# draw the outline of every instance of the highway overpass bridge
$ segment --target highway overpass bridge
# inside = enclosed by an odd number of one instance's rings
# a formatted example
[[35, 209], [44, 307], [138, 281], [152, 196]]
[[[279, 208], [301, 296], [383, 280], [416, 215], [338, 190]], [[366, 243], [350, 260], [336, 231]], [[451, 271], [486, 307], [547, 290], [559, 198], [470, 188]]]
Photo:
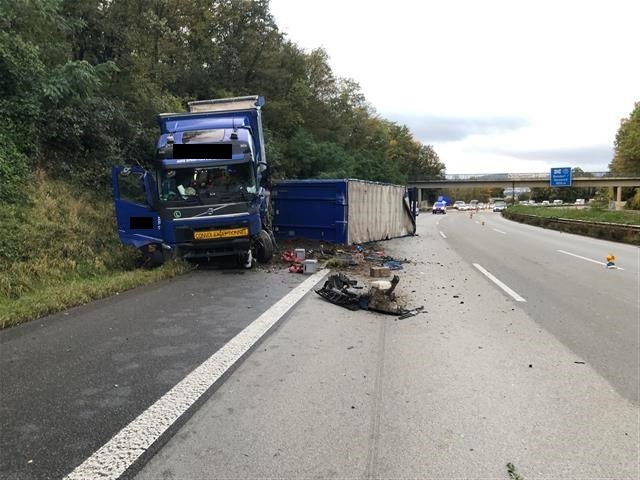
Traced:
[[[408, 186], [418, 188], [418, 200], [421, 201], [424, 196], [422, 190], [427, 189], [467, 188], [482, 187], [492, 188], [509, 187], [513, 188], [518, 187], [550, 187], [550, 173], [503, 173], [499, 174], [449, 174], [442, 177], [427, 178], [408, 182]], [[613, 187], [615, 200], [621, 203], [621, 187], [640, 187], [640, 175], [621, 175], [608, 172], [582, 172], [576, 173], [572, 180], [572, 187]]]

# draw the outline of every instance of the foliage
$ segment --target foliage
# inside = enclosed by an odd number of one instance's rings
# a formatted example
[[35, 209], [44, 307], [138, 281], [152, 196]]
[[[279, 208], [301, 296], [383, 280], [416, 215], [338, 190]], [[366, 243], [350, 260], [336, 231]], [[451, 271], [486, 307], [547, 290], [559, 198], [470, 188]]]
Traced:
[[118, 240], [114, 226], [112, 203], [62, 181], [49, 179], [42, 171], [37, 171], [33, 182], [20, 194], [21, 204], [0, 203], [0, 215], [3, 220], [3, 227], [0, 232], [0, 327], [48, 313], [144, 283], [185, 271], [188, 267], [183, 264], [170, 264], [158, 273], [152, 273], [137, 269], [139, 261], [135, 252], [123, 246]]
[[[623, 174], [640, 175], [640, 102], [636, 102], [633, 110], [629, 117], [622, 120], [614, 142], [615, 148], [614, 157], [609, 167], [613, 174]], [[633, 209], [640, 209], [640, 189], [626, 188], [622, 188], [622, 198], [627, 200], [626, 208]]]
[[281, 178], [321, 178], [355, 176], [359, 178], [400, 183], [412, 177], [441, 174], [444, 168], [432, 147], [416, 142], [407, 128], [379, 117], [367, 103], [356, 81], [336, 77], [330, 68], [328, 54], [321, 48], [306, 52], [287, 39], [274, 22], [267, 0], [248, 2], [234, 0], [182, 2], [178, 0], [133, 1], [125, 0], [117, 2], [60, 0], [5, 0], [0, 7], [0, 109], [6, 117], [0, 131], [3, 140], [2, 165], [3, 201], [13, 197], [24, 167], [39, 167], [51, 173], [54, 178], [64, 178], [108, 195], [108, 166], [121, 163], [147, 164], [153, 159], [157, 112], [182, 110], [188, 100], [259, 93], [267, 97], [264, 119], [268, 137], [267, 150]]
[[614, 158], [609, 166], [610, 170], [614, 173], [640, 175], [640, 102], [636, 102], [634, 109], [628, 118], [622, 119], [615, 141], [615, 151]]

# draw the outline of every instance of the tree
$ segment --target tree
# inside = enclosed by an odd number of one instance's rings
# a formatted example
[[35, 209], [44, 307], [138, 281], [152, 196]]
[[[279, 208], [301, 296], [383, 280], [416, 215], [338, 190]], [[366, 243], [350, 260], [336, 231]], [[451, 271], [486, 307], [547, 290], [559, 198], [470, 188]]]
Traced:
[[[640, 175], [640, 102], [636, 102], [634, 109], [628, 118], [623, 119], [616, 135], [614, 157], [609, 166], [612, 173], [617, 174], [623, 174]], [[635, 209], [640, 209], [640, 189], [636, 187], [634, 195], [634, 189], [630, 188], [623, 188], [622, 193], [623, 199], [628, 199], [627, 207]]]
[[622, 120], [614, 142], [615, 148], [614, 157], [609, 166], [610, 170], [614, 173], [625, 174], [640, 175], [640, 102], [636, 102], [634, 109], [628, 118]]

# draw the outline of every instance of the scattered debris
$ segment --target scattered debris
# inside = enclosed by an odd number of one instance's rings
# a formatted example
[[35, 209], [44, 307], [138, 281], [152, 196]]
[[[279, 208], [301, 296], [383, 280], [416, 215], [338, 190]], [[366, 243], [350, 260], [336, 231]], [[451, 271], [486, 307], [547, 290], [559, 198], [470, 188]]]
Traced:
[[332, 303], [355, 311], [361, 308], [360, 294], [350, 289], [357, 284], [357, 280], [352, 280], [342, 273], [330, 275], [323, 287], [315, 292], [327, 300]]
[[424, 306], [421, 306], [414, 309], [408, 311], [400, 316], [398, 319], [401, 320], [409, 318], [415, 316], [424, 310]]
[[583, 361], [574, 361], [575, 364], [585, 364], [585, 362]]
[[513, 480], [526, 480], [521, 475], [516, 472], [516, 469], [514, 465], [510, 462], [506, 464], [508, 474], [510, 479]]
[[315, 259], [307, 259], [303, 261], [303, 273], [306, 274], [311, 274], [316, 272], [317, 271], [317, 267], [318, 261]]
[[304, 273], [304, 268], [302, 264], [300, 263], [293, 263], [289, 268], [289, 272], [292, 273]]
[[388, 260], [384, 262], [383, 263], [383, 267], [385, 267], [391, 270], [401, 270], [403, 269], [402, 262], [397, 260]]
[[388, 267], [380, 266], [374, 266], [370, 267], [370, 276], [378, 278], [383, 277], [390, 277], [391, 275], [390, 269]]
[[360, 309], [376, 311], [382, 313], [401, 316], [409, 314], [405, 319], [422, 311], [424, 307], [408, 310], [401, 307], [398, 303], [394, 291], [400, 280], [396, 274], [391, 281], [385, 280], [374, 281], [367, 292], [357, 292], [363, 288], [357, 285], [358, 282], [341, 273], [330, 275], [323, 287], [315, 292], [330, 302], [354, 311]]
[[282, 254], [281, 258], [284, 262], [288, 262], [295, 263], [296, 261], [295, 253], [289, 250], [285, 250]]

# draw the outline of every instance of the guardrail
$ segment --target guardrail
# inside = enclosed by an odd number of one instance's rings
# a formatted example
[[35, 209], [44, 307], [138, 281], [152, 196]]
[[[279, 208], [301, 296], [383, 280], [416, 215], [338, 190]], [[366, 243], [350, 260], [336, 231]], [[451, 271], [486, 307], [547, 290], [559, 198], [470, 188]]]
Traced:
[[[447, 174], [443, 176], [439, 176], [423, 178], [412, 180], [412, 182], [447, 180], [470, 180], [493, 181], [504, 181], [543, 180], [549, 181], [550, 172], [544, 173], [508, 173], [486, 174]], [[637, 178], [637, 175], [625, 174], [619, 174], [611, 172], [573, 172], [573, 179], [598, 178], [607, 178], [609, 177], [622, 179], [627, 178]]]
[[536, 215], [517, 213], [512, 212], [507, 209], [501, 213], [506, 218], [528, 224], [570, 233], [578, 234], [603, 239], [636, 245], [640, 245], [640, 225], [635, 225], [601, 222], [597, 222], [574, 219], [569, 219], [557, 217], [545, 217]]

